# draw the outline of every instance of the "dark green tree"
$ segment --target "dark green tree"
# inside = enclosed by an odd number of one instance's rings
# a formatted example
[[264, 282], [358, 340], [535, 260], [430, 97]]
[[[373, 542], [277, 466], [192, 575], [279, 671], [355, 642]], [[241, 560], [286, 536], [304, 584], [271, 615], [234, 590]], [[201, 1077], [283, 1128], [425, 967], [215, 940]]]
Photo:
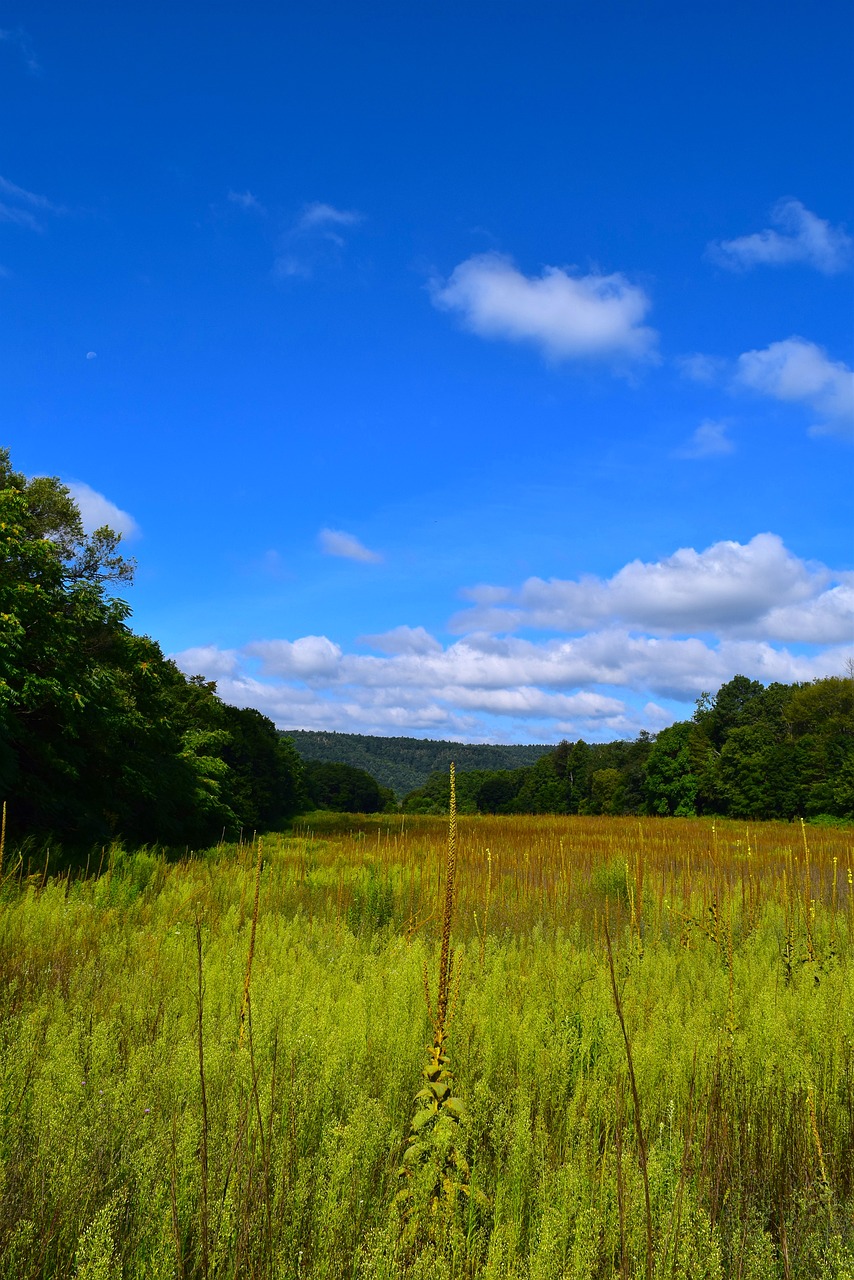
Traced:
[[223, 717], [228, 736], [223, 752], [223, 758], [229, 768], [228, 796], [230, 805], [246, 829], [264, 831], [281, 827], [304, 806], [303, 780], [303, 766], [290, 741], [280, 736], [273, 722], [254, 708], [241, 708], [223, 705]]
[[802, 807], [806, 814], [812, 816], [822, 814], [841, 817], [854, 817], [854, 678], [846, 676], [820, 679], [793, 689], [783, 707], [782, 718], [793, 740], [802, 795]]
[[695, 815], [699, 782], [697, 774], [692, 770], [692, 747], [697, 728], [690, 722], [678, 722], [659, 733], [647, 759], [645, 770], [645, 787], [649, 813], [662, 815], [691, 816]]
[[518, 775], [523, 772], [519, 771], [498, 771], [486, 774], [478, 787], [476, 795], [476, 804], [478, 812], [495, 814], [512, 812], [520, 786], [521, 779]]
[[87, 537], [70, 491], [57, 478], [28, 478], [13, 470], [8, 452], [0, 449], [0, 800], [7, 801], [11, 837], [50, 835], [71, 846], [120, 838], [132, 843], [201, 844], [246, 826], [285, 820], [300, 803], [300, 767], [292, 748], [279, 742], [274, 726], [262, 716], [223, 706], [215, 685], [198, 676], [187, 680], [154, 641], [130, 631], [128, 604], [111, 594], [111, 585], [132, 581], [133, 563], [120, 556], [120, 536], [106, 527]]
[[348, 765], [315, 761], [304, 761], [304, 784], [309, 805], [314, 808], [331, 810], [337, 812], [372, 813], [397, 809], [393, 794], [389, 789], [381, 787], [371, 775], [362, 770]]
[[0, 731], [4, 792], [10, 803], [11, 828], [22, 834], [40, 830], [105, 831], [104, 814], [86, 813], [86, 791], [87, 732], [100, 709], [112, 708], [122, 695], [110, 673], [105, 671], [103, 658], [127, 642], [129, 606], [106, 593], [108, 583], [131, 581], [133, 566], [118, 554], [119, 536], [104, 528], [87, 538], [69, 490], [57, 480], [39, 476], [31, 480], [13, 470], [7, 450], [0, 450]]

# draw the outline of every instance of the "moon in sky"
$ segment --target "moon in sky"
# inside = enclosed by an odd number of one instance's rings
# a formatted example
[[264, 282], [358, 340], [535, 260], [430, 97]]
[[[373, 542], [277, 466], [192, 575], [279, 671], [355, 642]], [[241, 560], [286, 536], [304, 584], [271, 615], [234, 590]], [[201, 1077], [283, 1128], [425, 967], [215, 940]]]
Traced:
[[89, 360], [96, 358], [97, 353], [93, 351], [89, 351], [86, 355], [86, 359]]

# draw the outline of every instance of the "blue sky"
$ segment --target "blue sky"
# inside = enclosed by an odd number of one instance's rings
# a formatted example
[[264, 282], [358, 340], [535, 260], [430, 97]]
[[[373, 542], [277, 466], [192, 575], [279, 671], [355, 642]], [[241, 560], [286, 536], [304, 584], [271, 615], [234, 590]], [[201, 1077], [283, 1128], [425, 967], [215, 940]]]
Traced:
[[209, 5], [0, 4], [0, 272], [3, 442], [27, 474], [57, 474], [76, 491], [87, 522], [117, 524], [140, 568], [130, 597], [136, 628], [154, 636], [185, 670], [214, 677], [227, 700], [257, 706], [282, 726], [501, 741], [605, 740], [663, 727], [738, 671], [768, 682], [842, 673], [854, 650], [851, 121], [851, 11], [846, 3], [554, 3]]

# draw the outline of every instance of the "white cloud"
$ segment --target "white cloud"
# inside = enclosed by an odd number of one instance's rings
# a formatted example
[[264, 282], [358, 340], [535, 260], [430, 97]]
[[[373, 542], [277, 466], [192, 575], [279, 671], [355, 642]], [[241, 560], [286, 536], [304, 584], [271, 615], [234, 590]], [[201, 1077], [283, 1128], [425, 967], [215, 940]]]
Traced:
[[[451, 621], [455, 630], [513, 631], [522, 626], [575, 633], [596, 627], [626, 626], [658, 635], [706, 631], [720, 635], [748, 635], [828, 644], [839, 639], [837, 607], [817, 604], [832, 587], [834, 575], [825, 566], [803, 561], [787, 550], [779, 536], [764, 532], [744, 544], [724, 540], [702, 551], [684, 547], [659, 562], [632, 561], [607, 580], [591, 576], [573, 580], [530, 578], [514, 592], [502, 587], [503, 601], [495, 588], [475, 588], [465, 592], [475, 604]], [[824, 619], [827, 634], [818, 634]], [[775, 619], [783, 630], [775, 631]]]
[[772, 228], [709, 246], [709, 252], [719, 263], [732, 269], [747, 269], [759, 265], [776, 266], [803, 263], [829, 275], [842, 271], [849, 265], [852, 255], [852, 240], [842, 228], [833, 226], [810, 211], [798, 199], [780, 200], [771, 211]]
[[821, 644], [850, 642], [854, 637], [854, 574], [843, 575], [842, 583], [823, 591], [812, 599], [793, 605], [785, 605], [771, 610], [765, 615], [764, 622], [768, 634], [779, 640]]
[[134, 518], [87, 484], [80, 482], [69, 482], [67, 486], [79, 509], [85, 532], [90, 533], [105, 524], [128, 539], [139, 535], [140, 529]]
[[434, 282], [431, 292], [435, 307], [460, 314], [466, 327], [483, 337], [532, 342], [553, 359], [599, 357], [649, 360], [654, 354], [658, 334], [642, 323], [651, 305], [647, 294], [638, 286], [630, 284], [622, 274], [578, 276], [558, 267], [546, 267], [540, 277], [525, 277], [508, 257], [494, 253], [473, 256], [457, 266], [446, 282]]
[[203, 674], [207, 679], [218, 680], [238, 676], [239, 659], [235, 650], [220, 650], [214, 644], [186, 649], [180, 655], [172, 655], [182, 670], [188, 675]]
[[285, 640], [259, 641], [247, 646], [246, 652], [261, 660], [263, 673], [288, 677], [331, 679], [339, 674], [342, 657], [342, 649], [324, 636], [309, 635], [292, 642]]
[[377, 553], [364, 546], [357, 537], [343, 531], [323, 528], [318, 536], [319, 545], [324, 554], [350, 559], [366, 563], [378, 563], [383, 558]]
[[738, 358], [735, 378], [736, 384], [784, 402], [801, 403], [819, 416], [821, 420], [811, 428], [816, 433], [849, 434], [854, 426], [854, 372], [842, 362], [832, 361], [821, 347], [797, 336], [773, 343], [764, 349], [748, 351]]
[[[685, 716], [702, 690], [715, 689], [738, 672], [764, 681], [806, 681], [843, 670], [854, 643], [805, 656], [760, 640], [722, 640], [712, 644], [695, 637], [676, 639], [634, 635], [621, 628], [611, 628], [574, 638], [540, 641], [472, 635], [425, 656], [410, 654], [374, 658], [346, 653], [326, 636], [252, 643], [236, 655], [209, 646], [174, 655], [182, 670], [218, 680], [220, 696], [237, 705], [257, 707], [283, 727], [308, 727], [382, 733], [426, 730], [446, 736], [482, 740], [500, 736], [528, 740], [555, 740], [562, 736], [603, 739], [636, 734], [642, 728], [657, 730], [676, 716], [650, 699], [648, 694], [685, 703]], [[261, 660], [260, 677], [252, 673], [252, 663]]]
[[357, 211], [338, 209], [329, 204], [321, 202], [313, 202], [304, 206], [303, 211], [298, 220], [297, 225], [298, 230], [305, 231], [334, 226], [351, 226], [363, 221], [363, 215]]
[[695, 430], [687, 444], [677, 451], [677, 456], [687, 459], [703, 459], [728, 455], [734, 451], [735, 445], [727, 434], [728, 423], [720, 421], [705, 420]]
[[361, 642], [388, 654], [414, 653], [420, 654], [441, 652], [441, 646], [437, 640], [428, 633], [424, 627], [420, 626], [414, 628], [404, 625], [400, 625], [384, 633], [362, 636]]
[[566, 721], [582, 719], [592, 721], [610, 721], [614, 716], [622, 717], [625, 712], [625, 703], [621, 700], [596, 693], [586, 691], [568, 695], [551, 693], [530, 685], [524, 685], [513, 688], [490, 689], [457, 687], [443, 691], [444, 696], [463, 709], [524, 718], [557, 718]]

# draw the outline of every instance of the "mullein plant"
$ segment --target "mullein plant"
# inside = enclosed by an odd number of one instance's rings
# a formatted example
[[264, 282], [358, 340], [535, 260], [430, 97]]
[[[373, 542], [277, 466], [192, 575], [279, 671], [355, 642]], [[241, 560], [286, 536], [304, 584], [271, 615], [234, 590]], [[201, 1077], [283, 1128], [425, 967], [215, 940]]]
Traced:
[[461, 1127], [465, 1118], [464, 1103], [455, 1094], [448, 1050], [448, 1037], [453, 1010], [452, 985], [454, 954], [450, 939], [455, 896], [456, 850], [456, 815], [455, 772], [453, 762], [450, 766], [450, 796], [446, 872], [437, 994], [435, 1008], [431, 1001], [428, 977], [425, 967], [424, 983], [428, 1013], [433, 1026], [433, 1039], [427, 1050], [427, 1062], [422, 1071], [424, 1085], [414, 1097], [414, 1111], [399, 1176], [401, 1186], [396, 1198], [401, 1221], [401, 1245], [412, 1248], [423, 1242], [441, 1243], [453, 1221], [461, 1196], [471, 1199], [470, 1172], [463, 1150]]

